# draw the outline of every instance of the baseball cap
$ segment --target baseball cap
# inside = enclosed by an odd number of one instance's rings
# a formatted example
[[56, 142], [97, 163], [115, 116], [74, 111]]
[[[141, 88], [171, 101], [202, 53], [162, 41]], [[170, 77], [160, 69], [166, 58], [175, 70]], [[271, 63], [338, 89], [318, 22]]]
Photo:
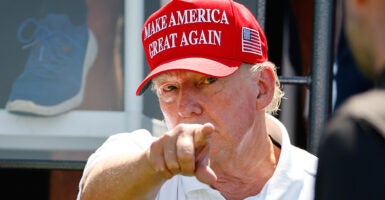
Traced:
[[243, 62], [252, 64], [265, 62], [267, 59], [267, 41], [264, 33], [253, 14], [244, 6], [232, 0], [172, 0], [149, 17], [144, 24], [142, 31], [142, 41], [150, 72], [140, 84], [136, 91], [136, 95], [140, 95], [147, 89], [151, 82], [151, 79], [163, 73], [175, 70], [185, 70], [211, 76], [218, 78], [230, 75], [236, 71]]

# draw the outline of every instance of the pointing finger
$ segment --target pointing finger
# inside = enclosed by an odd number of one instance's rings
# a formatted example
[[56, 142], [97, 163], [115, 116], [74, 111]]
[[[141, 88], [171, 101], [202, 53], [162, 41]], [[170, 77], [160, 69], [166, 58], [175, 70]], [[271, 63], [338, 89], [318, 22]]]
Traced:
[[196, 148], [198, 149], [205, 145], [210, 138], [212, 133], [213, 133], [215, 129], [213, 125], [211, 123], [207, 123], [202, 126], [203, 127], [198, 128], [195, 130], [194, 139], [194, 143]]

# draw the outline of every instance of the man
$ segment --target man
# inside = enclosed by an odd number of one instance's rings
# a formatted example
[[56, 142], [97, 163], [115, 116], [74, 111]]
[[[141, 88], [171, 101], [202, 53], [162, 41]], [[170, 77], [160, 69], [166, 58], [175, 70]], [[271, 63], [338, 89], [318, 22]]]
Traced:
[[354, 57], [360, 69], [364, 75], [372, 80], [375, 84], [376, 88], [367, 92], [357, 95], [351, 98], [339, 109], [331, 120], [321, 141], [319, 151], [319, 161], [316, 185], [316, 199], [326, 199], [330, 200], [337, 199], [385, 199], [385, 111], [383, 104], [385, 97], [385, 28], [383, 20], [385, 19], [385, 0], [344, 0], [345, 21], [344, 24], [347, 38]]
[[152, 88], [156, 92], [168, 131], [158, 138], [151, 137], [149, 133], [143, 130], [111, 136], [88, 160], [80, 186], [79, 199], [161, 199], [165, 200], [204, 199], [312, 199], [317, 157], [291, 145], [287, 131], [281, 123], [268, 113], [277, 111], [282, 95], [274, 64], [268, 62], [266, 37], [251, 12], [244, 6], [230, 0], [173, 0], [149, 17], [144, 25], [142, 34], [143, 44], [151, 71], [137, 89], [138, 96], [152, 83]]

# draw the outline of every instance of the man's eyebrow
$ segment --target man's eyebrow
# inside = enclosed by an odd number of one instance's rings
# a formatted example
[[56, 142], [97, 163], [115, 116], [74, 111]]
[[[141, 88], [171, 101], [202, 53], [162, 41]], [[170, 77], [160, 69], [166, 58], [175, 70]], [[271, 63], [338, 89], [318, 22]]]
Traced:
[[159, 83], [167, 81], [168, 78], [171, 77], [171, 73], [164, 73], [162, 74], [161, 74], [153, 78], [153, 82]]

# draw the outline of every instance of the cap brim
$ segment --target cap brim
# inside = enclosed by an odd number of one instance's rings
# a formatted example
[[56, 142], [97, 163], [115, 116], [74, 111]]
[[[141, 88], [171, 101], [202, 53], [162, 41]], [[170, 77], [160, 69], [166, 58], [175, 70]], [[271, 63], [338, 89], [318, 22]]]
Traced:
[[235, 72], [238, 69], [242, 62], [233, 60], [225, 59], [218, 59], [198, 58], [192, 57], [194, 58], [184, 58], [171, 61], [164, 63], [160, 65], [150, 72], [144, 80], [140, 84], [136, 91], [136, 95], [138, 96], [144, 93], [144, 91], [148, 88], [151, 83], [151, 79], [163, 73], [171, 71], [180, 70], [184, 70], [194, 72], [219, 78], [228, 76]]

